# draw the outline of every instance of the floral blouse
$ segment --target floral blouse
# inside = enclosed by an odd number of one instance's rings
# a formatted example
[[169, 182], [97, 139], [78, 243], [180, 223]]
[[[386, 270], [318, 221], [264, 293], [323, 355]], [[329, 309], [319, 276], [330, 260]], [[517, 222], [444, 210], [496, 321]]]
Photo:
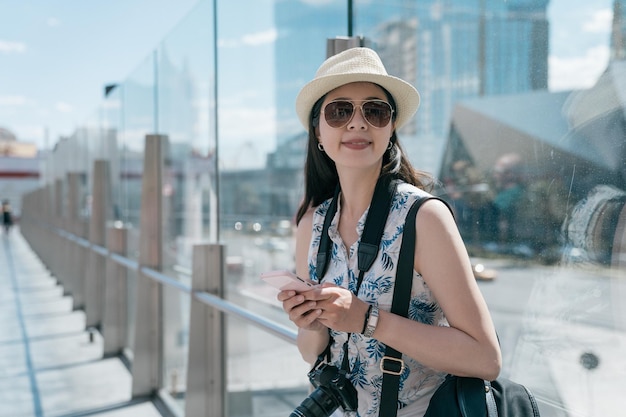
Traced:
[[[386, 311], [391, 309], [396, 272], [406, 214], [415, 200], [429, 194], [411, 185], [402, 182], [398, 186], [384, 230], [379, 251], [372, 267], [365, 274], [358, 294], [359, 298]], [[387, 347], [373, 338], [367, 338], [360, 334], [350, 334], [349, 350], [350, 379], [358, 393], [358, 413], [349, 413], [361, 417], [378, 417], [382, 382], [382, 373], [378, 365]], [[421, 416], [426, 409], [431, 396], [444, 379], [446, 374], [425, 366], [403, 354], [406, 367], [400, 379], [399, 394], [399, 409], [404, 409], [397, 414]], [[358, 240], [350, 248], [346, 248], [338, 232], [338, 224], [341, 208], [340, 203], [329, 229], [329, 235], [332, 242], [331, 258], [323, 281], [333, 283], [355, 292], [359, 273], [357, 263], [357, 251], [368, 210], [363, 215], [357, 224]], [[440, 307], [421, 276], [414, 270], [409, 310], [409, 318], [426, 324], [444, 326], [448, 324]], [[319, 282], [315, 267], [325, 215], [330, 205], [330, 199], [318, 206], [314, 213], [311, 245], [308, 256], [309, 273], [312, 279]], [[343, 346], [349, 334], [331, 330], [332, 343], [331, 350], [331, 363], [340, 368], [343, 357]], [[422, 410], [407, 414], [409, 409]]]

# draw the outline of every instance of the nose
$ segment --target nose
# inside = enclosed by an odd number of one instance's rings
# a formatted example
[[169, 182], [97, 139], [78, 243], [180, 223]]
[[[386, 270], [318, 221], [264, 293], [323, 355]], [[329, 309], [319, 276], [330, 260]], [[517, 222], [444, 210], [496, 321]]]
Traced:
[[348, 129], [359, 129], [364, 130], [368, 128], [368, 123], [365, 119], [363, 112], [362, 105], [356, 105], [355, 103], [354, 107], [355, 106], [352, 117], [348, 125]]

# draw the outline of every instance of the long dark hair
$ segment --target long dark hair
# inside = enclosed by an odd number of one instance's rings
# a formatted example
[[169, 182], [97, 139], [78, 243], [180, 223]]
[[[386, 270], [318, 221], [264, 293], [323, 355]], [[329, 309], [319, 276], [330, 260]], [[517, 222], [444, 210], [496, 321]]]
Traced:
[[[309, 128], [306, 160], [305, 165], [305, 191], [304, 198], [296, 214], [296, 224], [298, 224], [309, 208], [314, 207], [332, 197], [339, 180], [335, 164], [326, 154], [318, 149], [318, 143], [316, 135], [316, 129], [319, 125], [322, 104], [326, 95], [324, 95], [313, 105], [309, 120]], [[428, 173], [415, 169], [407, 158], [394, 130], [390, 140], [393, 145], [383, 156], [381, 176], [388, 175], [425, 190], [432, 190], [434, 183], [433, 177]], [[395, 101], [389, 92], [381, 87], [385, 93], [389, 102], [394, 110], [393, 115], [395, 120], [397, 113]]]

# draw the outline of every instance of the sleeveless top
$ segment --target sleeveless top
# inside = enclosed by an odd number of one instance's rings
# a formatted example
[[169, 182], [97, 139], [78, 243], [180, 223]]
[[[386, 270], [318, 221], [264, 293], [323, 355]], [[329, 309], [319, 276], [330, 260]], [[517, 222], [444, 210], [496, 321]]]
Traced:
[[[406, 214], [415, 200], [429, 194], [409, 184], [400, 183], [394, 196], [377, 257], [370, 270], [365, 273], [358, 295], [361, 300], [378, 306], [380, 310], [390, 311], [392, 302], [394, 285]], [[382, 373], [379, 367], [380, 361], [384, 355], [385, 345], [372, 338], [365, 337], [361, 334], [350, 334], [349, 350], [350, 379], [358, 394], [358, 413], [344, 413], [348, 415], [362, 417], [378, 417], [382, 379]], [[427, 367], [403, 354], [406, 367], [400, 378], [399, 391], [399, 416], [423, 416], [433, 393], [443, 381], [447, 374]], [[323, 282], [329, 282], [355, 292], [359, 273], [357, 262], [357, 251], [368, 210], [361, 217], [357, 226], [358, 239], [350, 248], [346, 248], [338, 232], [338, 224], [341, 208], [339, 203], [336, 213], [329, 228], [329, 236], [332, 242], [331, 256]], [[439, 326], [449, 326], [442, 310], [421, 276], [414, 270], [408, 318], [427, 324]], [[308, 255], [309, 276], [315, 281], [321, 282], [316, 273], [316, 260], [325, 215], [330, 205], [330, 199], [318, 206], [314, 212], [311, 244]], [[343, 356], [343, 346], [348, 334], [329, 330], [333, 341], [331, 348], [331, 363], [340, 369]]]

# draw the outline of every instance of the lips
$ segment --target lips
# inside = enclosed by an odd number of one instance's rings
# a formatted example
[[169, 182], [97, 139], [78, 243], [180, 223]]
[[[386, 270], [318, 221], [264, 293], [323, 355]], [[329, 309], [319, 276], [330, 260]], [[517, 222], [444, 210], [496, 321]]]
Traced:
[[352, 140], [348, 141], [342, 142], [342, 145], [350, 149], [363, 149], [367, 147], [371, 144], [371, 142], [366, 140]]

